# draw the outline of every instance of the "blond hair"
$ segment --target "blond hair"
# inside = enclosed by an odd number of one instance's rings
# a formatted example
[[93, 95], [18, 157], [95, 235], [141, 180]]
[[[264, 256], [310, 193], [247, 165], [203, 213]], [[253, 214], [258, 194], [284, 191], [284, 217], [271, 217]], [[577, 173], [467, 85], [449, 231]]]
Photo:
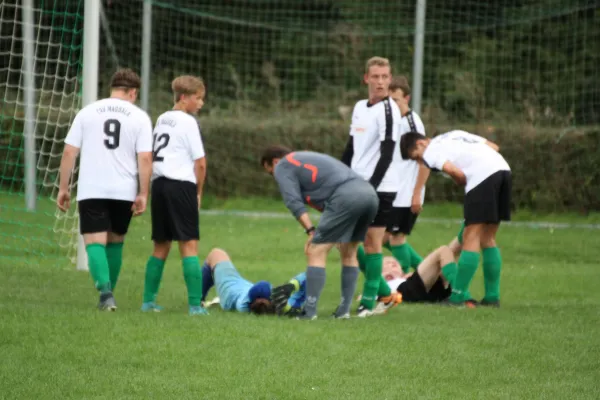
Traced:
[[192, 95], [197, 93], [201, 90], [204, 94], [205, 86], [203, 80], [199, 77], [188, 75], [183, 75], [174, 79], [171, 86], [174, 97], [174, 102], [177, 103], [180, 99], [182, 95]]
[[376, 56], [367, 60], [365, 67], [365, 73], [369, 74], [370, 67], [374, 66], [385, 67], [389, 67], [391, 72], [391, 65], [388, 59], [386, 58]]

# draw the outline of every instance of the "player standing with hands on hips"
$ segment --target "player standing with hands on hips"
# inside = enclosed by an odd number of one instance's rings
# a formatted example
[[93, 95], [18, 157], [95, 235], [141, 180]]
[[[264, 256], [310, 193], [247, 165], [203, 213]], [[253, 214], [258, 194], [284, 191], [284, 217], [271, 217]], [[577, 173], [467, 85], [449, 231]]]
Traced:
[[161, 307], [156, 304], [156, 298], [159, 288], [165, 263], [170, 251], [172, 241], [178, 241], [184, 279], [187, 287], [189, 310], [190, 316], [209, 314], [201, 305], [202, 289], [202, 275], [200, 263], [198, 259], [199, 223], [199, 210], [206, 172], [206, 159], [198, 122], [194, 116], [204, 105], [205, 87], [202, 79], [192, 76], [180, 76], [172, 81], [172, 89], [175, 103], [173, 109], [162, 114], [157, 120], [154, 133], [152, 191], [151, 214], [154, 249], [146, 266], [142, 311], [162, 311]]
[[392, 78], [389, 60], [379, 57], [373, 57], [367, 61], [364, 80], [368, 87], [369, 98], [359, 101], [354, 107], [348, 143], [341, 160], [370, 183], [377, 192], [379, 200], [378, 211], [368, 230], [364, 245], [365, 255], [359, 250], [359, 262], [364, 259], [365, 282], [361, 301], [356, 313], [361, 318], [384, 312], [398, 303], [382, 276], [383, 260], [382, 247], [385, 234], [391, 222], [393, 203], [398, 190], [399, 180], [397, 173], [397, 165], [401, 159], [398, 146], [399, 136], [398, 132], [401, 115], [398, 106], [389, 98], [389, 86]]
[[152, 168], [152, 123], [147, 113], [134, 105], [141, 85], [140, 77], [131, 69], [120, 69], [112, 76], [110, 97], [89, 104], [77, 113], [66, 138], [60, 168], [60, 179], [57, 206], [65, 213], [70, 207], [69, 183], [76, 159], [80, 155], [77, 197], [80, 226], [80, 232], [83, 236], [89, 263], [89, 269], [96, 288], [100, 292], [99, 309], [113, 311], [117, 308], [113, 295], [122, 265], [123, 244], [132, 216], [142, 214], [146, 208]]

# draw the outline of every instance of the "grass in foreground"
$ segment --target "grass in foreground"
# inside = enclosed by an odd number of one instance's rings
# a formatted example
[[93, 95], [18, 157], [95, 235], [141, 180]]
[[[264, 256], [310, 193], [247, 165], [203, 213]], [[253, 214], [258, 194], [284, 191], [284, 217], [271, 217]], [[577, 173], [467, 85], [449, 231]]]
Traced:
[[[4, 361], [0, 364], [1, 398], [72, 399], [159, 398], [222, 399], [398, 399], [404, 398], [451, 399], [522, 399], [545, 398], [592, 399], [599, 395], [600, 341], [597, 334], [600, 326], [600, 305], [598, 261], [600, 257], [595, 231], [571, 229], [534, 229], [506, 226], [500, 232], [504, 262], [501, 309], [450, 309], [433, 306], [398, 306], [386, 316], [362, 320], [332, 321], [327, 318], [339, 300], [339, 258], [332, 253], [328, 269], [328, 281], [320, 305], [320, 321], [304, 322], [229, 313], [212, 308], [210, 317], [191, 318], [187, 316], [186, 295], [177, 251], [167, 264], [159, 298], [166, 312], [148, 315], [140, 312], [145, 261], [151, 251], [149, 215], [134, 220], [126, 246], [122, 276], [115, 293], [119, 307], [117, 313], [99, 313], [94, 309], [97, 300], [88, 273], [47, 266], [43, 257], [0, 258], [3, 278], [0, 282], [0, 342]], [[278, 285], [306, 267], [302, 253], [305, 236], [292, 218], [276, 219], [208, 215], [201, 218], [201, 255], [216, 245], [229, 251], [242, 274], [251, 280], [268, 279]], [[423, 254], [452, 239], [459, 225], [419, 223], [410, 241]], [[482, 294], [481, 270], [474, 280], [472, 292], [478, 297]], [[43, 236], [44, 230], [28, 227], [27, 234]], [[3, 234], [13, 228], [3, 225]], [[41, 227], [44, 217], [36, 217]]]

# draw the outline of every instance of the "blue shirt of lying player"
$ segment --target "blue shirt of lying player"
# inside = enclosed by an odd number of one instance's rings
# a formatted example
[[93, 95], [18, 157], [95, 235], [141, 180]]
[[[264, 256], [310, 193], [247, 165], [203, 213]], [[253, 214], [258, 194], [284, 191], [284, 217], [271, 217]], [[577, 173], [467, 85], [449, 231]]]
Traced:
[[[254, 284], [242, 277], [233, 264], [228, 254], [223, 249], [212, 249], [207, 256], [202, 270], [203, 280], [202, 301], [205, 301], [208, 292], [213, 285], [220, 300], [220, 307], [226, 311], [250, 312], [258, 315], [275, 313], [275, 309], [271, 299], [271, 284], [266, 281], [260, 281]], [[305, 300], [305, 273], [301, 273], [289, 281], [294, 284], [296, 291], [292, 294], [284, 311], [294, 311], [301, 308]]]

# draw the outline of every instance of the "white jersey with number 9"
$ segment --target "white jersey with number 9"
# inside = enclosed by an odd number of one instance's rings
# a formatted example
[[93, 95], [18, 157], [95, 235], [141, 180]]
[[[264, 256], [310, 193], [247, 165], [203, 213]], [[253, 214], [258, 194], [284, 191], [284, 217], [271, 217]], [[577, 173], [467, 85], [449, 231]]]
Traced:
[[152, 123], [147, 113], [135, 105], [127, 101], [115, 98], [107, 98], [89, 104], [78, 112], [65, 139], [65, 143], [80, 149], [80, 161], [78, 183], [77, 200], [94, 199], [108, 199], [134, 201], [138, 190], [137, 176], [138, 172], [137, 153], [152, 152]]

